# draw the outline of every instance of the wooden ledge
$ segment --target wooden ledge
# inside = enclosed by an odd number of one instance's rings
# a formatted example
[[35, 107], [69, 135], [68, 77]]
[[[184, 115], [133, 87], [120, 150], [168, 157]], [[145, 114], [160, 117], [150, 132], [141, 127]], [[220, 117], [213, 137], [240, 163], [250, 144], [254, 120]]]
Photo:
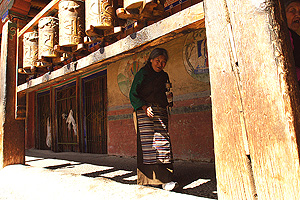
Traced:
[[94, 70], [100, 66], [103, 66], [149, 48], [162, 44], [179, 37], [189, 32], [200, 28], [204, 28], [204, 15], [203, 2], [200, 2], [156, 23], [146, 27], [141, 30], [126, 37], [89, 55], [50, 73], [50, 72], [40, 77], [31, 80], [17, 87], [17, 92], [27, 92], [51, 85], [52, 84], [58, 82], [75, 75], [81, 74], [90, 70]]

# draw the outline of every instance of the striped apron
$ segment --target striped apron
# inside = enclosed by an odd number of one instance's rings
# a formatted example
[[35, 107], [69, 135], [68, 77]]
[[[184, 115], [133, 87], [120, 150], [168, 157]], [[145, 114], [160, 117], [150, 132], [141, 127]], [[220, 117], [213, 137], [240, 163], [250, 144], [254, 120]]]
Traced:
[[146, 114], [144, 110], [137, 110], [137, 118], [138, 126], [141, 142], [143, 157], [143, 164], [165, 164], [173, 162], [173, 157], [171, 148], [170, 137], [168, 131], [168, 116], [167, 109], [162, 107], [152, 106], [154, 117], [150, 119]]

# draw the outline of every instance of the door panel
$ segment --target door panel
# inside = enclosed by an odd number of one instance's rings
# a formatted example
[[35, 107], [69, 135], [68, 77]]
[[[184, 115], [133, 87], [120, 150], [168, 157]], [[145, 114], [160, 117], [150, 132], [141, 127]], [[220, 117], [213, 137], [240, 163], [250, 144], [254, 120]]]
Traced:
[[[48, 91], [47, 93], [37, 94], [37, 104], [38, 108], [37, 111], [38, 111], [37, 115], [38, 121], [37, 125], [36, 144], [35, 148], [45, 150], [49, 150], [51, 146], [51, 141], [50, 144], [48, 143], [49, 146], [48, 147], [46, 143], [47, 136], [47, 132], [48, 132], [50, 127], [46, 127], [51, 125], [50, 116], [50, 94]], [[47, 124], [47, 120], [49, 120], [48, 122]], [[47, 105], [49, 106], [44, 106]]]
[[107, 119], [107, 114], [106, 116], [107, 110], [106, 106], [107, 104], [107, 92], [106, 79], [106, 75], [102, 76], [96, 78], [84, 81], [84, 101], [85, 115], [84, 119], [85, 139], [85, 151], [88, 153], [107, 153], [107, 130], [106, 132], [107, 126], [106, 127]]
[[56, 109], [57, 131], [57, 139], [58, 151], [67, 152], [67, 151], [78, 152], [79, 150], [79, 141], [77, 124], [78, 124], [77, 120], [76, 89], [76, 84], [56, 91]]

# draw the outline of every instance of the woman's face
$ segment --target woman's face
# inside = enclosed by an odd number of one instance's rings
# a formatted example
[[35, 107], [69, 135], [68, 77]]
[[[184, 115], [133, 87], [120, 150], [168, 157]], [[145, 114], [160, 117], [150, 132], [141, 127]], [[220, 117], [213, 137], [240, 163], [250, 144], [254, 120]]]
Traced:
[[159, 72], [163, 70], [165, 67], [167, 60], [165, 56], [161, 55], [153, 59], [150, 59], [151, 64], [153, 69], [154, 69], [155, 72]]
[[286, 8], [286, 14], [287, 22], [288, 26], [291, 30], [296, 31], [299, 29], [300, 25], [300, 2], [291, 2]]

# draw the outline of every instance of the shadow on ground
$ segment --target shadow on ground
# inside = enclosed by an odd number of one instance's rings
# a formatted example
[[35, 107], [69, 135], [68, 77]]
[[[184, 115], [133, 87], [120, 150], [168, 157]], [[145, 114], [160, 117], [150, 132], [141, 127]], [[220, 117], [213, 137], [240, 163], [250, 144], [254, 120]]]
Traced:
[[[101, 177], [107, 178], [125, 184], [136, 184], [136, 158], [106, 155], [102, 154], [92, 154], [68, 152], [57, 153], [46, 150], [36, 150], [32, 149], [30, 150], [26, 150], [26, 165], [41, 167], [55, 171], [65, 173], [80, 175], [94, 178]], [[173, 191], [175, 192], [213, 199], [217, 199], [216, 186], [215, 169], [213, 163], [194, 162], [186, 161], [176, 160], [174, 164], [175, 173], [173, 179], [179, 183], [179, 187]]]

